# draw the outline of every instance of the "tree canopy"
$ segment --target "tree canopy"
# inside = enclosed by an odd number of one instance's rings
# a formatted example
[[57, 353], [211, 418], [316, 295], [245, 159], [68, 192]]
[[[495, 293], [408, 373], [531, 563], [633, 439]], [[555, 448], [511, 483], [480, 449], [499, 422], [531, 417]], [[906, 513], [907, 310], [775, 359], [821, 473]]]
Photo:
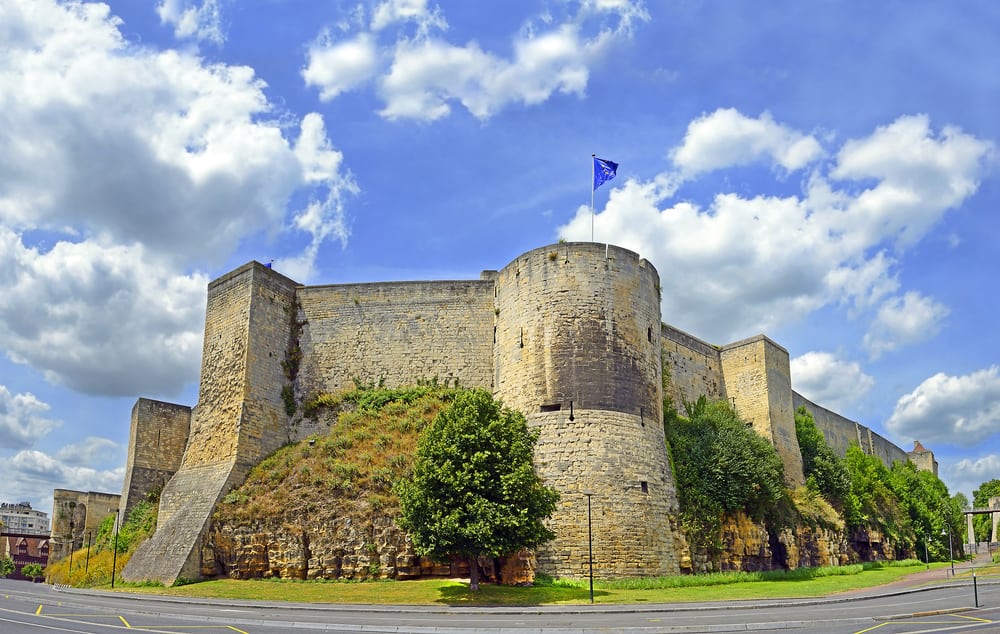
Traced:
[[502, 405], [483, 388], [459, 392], [450, 405], [439, 413], [419, 441], [411, 479], [403, 479], [396, 486], [401, 508], [400, 527], [410, 535], [417, 553], [441, 561], [456, 555], [470, 559], [471, 587], [478, 590], [478, 570], [476, 559], [480, 556], [494, 557], [511, 554], [523, 548], [532, 548], [555, 537], [543, 523], [554, 511], [558, 496], [556, 491], [543, 485], [534, 471], [532, 457], [537, 435], [529, 430], [523, 415]]

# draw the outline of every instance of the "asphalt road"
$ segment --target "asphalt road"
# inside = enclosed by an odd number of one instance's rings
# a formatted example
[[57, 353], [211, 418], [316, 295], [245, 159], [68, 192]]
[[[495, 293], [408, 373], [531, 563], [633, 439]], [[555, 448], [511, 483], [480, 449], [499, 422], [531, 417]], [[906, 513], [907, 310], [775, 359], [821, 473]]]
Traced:
[[0, 579], [0, 634], [52, 634], [56, 633], [105, 634], [122, 631], [197, 634], [231, 633], [266, 634], [296, 631], [454, 633], [496, 634], [621, 632], [625, 633], [779, 631], [783, 632], [895, 634], [925, 632], [1000, 632], [1000, 584], [978, 584], [979, 609], [975, 607], [972, 584], [961, 581], [921, 589], [877, 590], [845, 597], [810, 600], [610, 606], [553, 606], [522, 608], [458, 608], [427, 606], [353, 606], [288, 604], [167, 598], [59, 588]]

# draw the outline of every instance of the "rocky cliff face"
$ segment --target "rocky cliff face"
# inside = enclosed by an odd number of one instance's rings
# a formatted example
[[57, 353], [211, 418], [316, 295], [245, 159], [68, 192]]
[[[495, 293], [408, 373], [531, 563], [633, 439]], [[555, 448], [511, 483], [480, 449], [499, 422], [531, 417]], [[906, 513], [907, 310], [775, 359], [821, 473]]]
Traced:
[[690, 571], [697, 573], [740, 571], [792, 570], [799, 568], [845, 565], [865, 561], [890, 561], [897, 558], [896, 548], [883, 536], [874, 532], [858, 531], [848, 534], [843, 530], [801, 525], [772, 533], [762, 524], [751, 520], [743, 513], [725, 517], [720, 532], [721, 552], [710, 554], [703, 548], [690, 553]]

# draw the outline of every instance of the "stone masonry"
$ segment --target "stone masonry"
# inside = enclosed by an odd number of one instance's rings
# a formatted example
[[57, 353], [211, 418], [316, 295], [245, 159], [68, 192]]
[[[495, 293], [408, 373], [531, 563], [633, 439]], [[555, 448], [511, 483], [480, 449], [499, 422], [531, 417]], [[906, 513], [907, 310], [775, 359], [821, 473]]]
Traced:
[[120, 495], [97, 492], [86, 492], [64, 489], [55, 489], [53, 495], [53, 511], [49, 558], [50, 563], [69, 556], [70, 552], [80, 549], [86, 545], [88, 538], [96, 535], [102, 521], [110, 515], [115, 515], [119, 507]]
[[[289, 408], [318, 394], [338, 392], [362, 384], [401, 386], [435, 378], [490, 389], [509, 406], [521, 411], [540, 435], [534, 459], [539, 476], [562, 495], [551, 523], [557, 537], [538, 551], [538, 569], [559, 576], [584, 576], [587, 563], [588, 497], [595, 545], [595, 573], [605, 577], [675, 574], [680, 570], [684, 542], [676, 532], [677, 496], [664, 441], [661, 404], [666, 393], [677, 408], [701, 395], [732, 400], [737, 411], [778, 448], [790, 485], [803, 482], [801, 460], [794, 432], [794, 408], [802, 398], [792, 392], [787, 351], [762, 335], [722, 347], [708, 344], [662, 323], [659, 276], [652, 264], [623, 248], [591, 243], [561, 243], [525, 252], [499, 271], [485, 271], [479, 280], [303, 286], [254, 261], [209, 284], [199, 399], [184, 432], [185, 408], [141, 399], [135, 407], [124, 496], [128, 505], [165, 476], [156, 534], [136, 552], [122, 573], [125, 580], [155, 579], [165, 583], [202, 576], [211, 553], [202, 550], [213, 506], [258, 462], [279, 446], [325, 431]], [[895, 459], [885, 440], [830, 412], [820, 430], [835, 435], [850, 427], [866, 450]], [[157, 429], [163, 461], [152, 460], [148, 445]]]

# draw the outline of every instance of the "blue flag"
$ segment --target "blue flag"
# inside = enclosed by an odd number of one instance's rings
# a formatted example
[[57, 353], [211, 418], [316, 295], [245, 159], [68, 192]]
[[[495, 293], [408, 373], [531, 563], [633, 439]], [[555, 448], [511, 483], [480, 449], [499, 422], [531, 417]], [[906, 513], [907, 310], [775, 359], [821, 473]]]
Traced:
[[607, 160], [594, 157], [594, 178], [593, 189], [595, 190], [604, 183], [614, 178], [618, 167], [617, 163]]

